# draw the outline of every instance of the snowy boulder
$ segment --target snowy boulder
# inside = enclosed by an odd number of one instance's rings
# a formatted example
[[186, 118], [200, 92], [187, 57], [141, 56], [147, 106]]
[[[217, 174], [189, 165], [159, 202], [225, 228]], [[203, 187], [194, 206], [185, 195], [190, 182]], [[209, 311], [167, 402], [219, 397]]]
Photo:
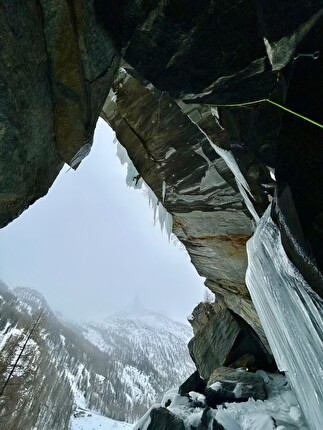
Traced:
[[157, 409], [153, 409], [150, 413], [150, 423], [147, 428], [147, 430], [186, 430], [183, 421], [177, 416], [172, 413], [166, 408], [161, 407]]
[[203, 394], [207, 384], [206, 383], [200, 376], [197, 370], [179, 387], [178, 393], [183, 396], [187, 394], [192, 391], [201, 393]]
[[223, 426], [219, 423], [218, 423], [214, 417], [214, 411], [210, 407], [206, 407], [203, 412], [200, 422], [197, 428], [197, 430], [211, 430], [209, 429], [216, 430], [225, 430]]
[[209, 406], [213, 408], [225, 402], [241, 402], [246, 401], [250, 398], [257, 400], [265, 400], [267, 396], [266, 391], [265, 384], [262, 377], [257, 374], [249, 372], [244, 369], [235, 369], [223, 367], [215, 370], [209, 378], [207, 387], [205, 391], [206, 401]]

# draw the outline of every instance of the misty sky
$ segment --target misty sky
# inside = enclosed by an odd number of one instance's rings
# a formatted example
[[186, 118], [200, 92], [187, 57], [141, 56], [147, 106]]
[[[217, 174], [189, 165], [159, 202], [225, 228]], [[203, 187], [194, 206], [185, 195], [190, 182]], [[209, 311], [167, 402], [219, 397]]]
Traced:
[[203, 279], [198, 276], [186, 253], [167, 239], [166, 233], [162, 234], [159, 225], [153, 226], [153, 214], [142, 191], [128, 188], [125, 182], [126, 170], [115, 155], [116, 147], [112, 142], [114, 133], [103, 121], [99, 120], [91, 153], [75, 172], [64, 167], [47, 195], [35, 203], [17, 219], [0, 231], [0, 278], [10, 286], [26, 286], [34, 288], [42, 293], [54, 310], [62, 312], [65, 317], [77, 319], [99, 317], [118, 309], [130, 307], [137, 296], [142, 307], [161, 312], [175, 319], [184, 321], [204, 295]]

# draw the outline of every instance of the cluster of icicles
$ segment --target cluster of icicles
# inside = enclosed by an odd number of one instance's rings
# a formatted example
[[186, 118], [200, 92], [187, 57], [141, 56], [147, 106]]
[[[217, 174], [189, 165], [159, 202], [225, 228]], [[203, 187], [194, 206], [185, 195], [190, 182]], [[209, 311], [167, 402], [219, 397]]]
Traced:
[[165, 199], [166, 193], [166, 183], [164, 180], [162, 183], [162, 202], [158, 200], [157, 196], [155, 194], [142, 178], [139, 176], [138, 172], [133, 163], [129, 157], [127, 151], [115, 138], [114, 142], [117, 146], [117, 155], [122, 165], [127, 165], [127, 173], [126, 182], [128, 186], [137, 189], [142, 189], [148, 198], [149, 204], [153, 211], [154, 217], [154, 223], [159, 222], [162, 231], [165, 231], [169, 239], [172, 233], [173, 221], [172, 215], [167, 211], [162, 203]]

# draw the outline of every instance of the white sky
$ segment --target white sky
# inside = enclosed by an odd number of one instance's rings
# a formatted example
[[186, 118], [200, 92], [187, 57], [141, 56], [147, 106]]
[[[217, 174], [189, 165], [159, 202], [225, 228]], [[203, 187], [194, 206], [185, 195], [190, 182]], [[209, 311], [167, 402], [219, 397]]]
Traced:
[[75, 172], [64, 167], [47, 195], [35, 203], [17, 219], [0, 231], [0, 278], [10, 286], [29, 286], [41, 292], [54, 310], [62, 312], [65, 317], [77, 319], [99, 317], [132, 304], [137, 295], [142, 306], [165, 314], [183, 322], [204, 294], [203, 279], [198, 276], [186, 253], [169, 241], [166, 234], [162, 234], [159, 225], [153, 226], [153, 214], [142, 191], [127, 187], [125, 182], [126, 170], [115, 155], [116, 147], [112, 142], [114, 134], [104, 121], [99, 120], [91, 153]]

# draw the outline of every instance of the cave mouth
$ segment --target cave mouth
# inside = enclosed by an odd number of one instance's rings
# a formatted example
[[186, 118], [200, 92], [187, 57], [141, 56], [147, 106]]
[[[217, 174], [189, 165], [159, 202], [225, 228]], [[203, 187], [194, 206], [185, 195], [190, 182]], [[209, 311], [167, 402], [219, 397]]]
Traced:
[[102, 314], [132, 305], [134, 301], [140, 302], [141, 306], [169, 315], [173, 319], [184, 321], [204, 293], [203, 280], [198, 275], [178, 242], [168, 239], [153, 222], [153, 213], [143, 192], [127, 187], [125, 179], [126, 171], [116, 156], [116, 147], [113, 143], [114, 133], [103, 119], [98, 120], [92, 151], [75, 172], [65, 165], [47, 195], [35, 203], [17, 219], [0, 231], [0, 253], [4, 256], [1, 263], [1, 278], [11, 286], [28, 286], [40, 291], [52, 307], [70, 318], [78, 318], [78, 316]]

